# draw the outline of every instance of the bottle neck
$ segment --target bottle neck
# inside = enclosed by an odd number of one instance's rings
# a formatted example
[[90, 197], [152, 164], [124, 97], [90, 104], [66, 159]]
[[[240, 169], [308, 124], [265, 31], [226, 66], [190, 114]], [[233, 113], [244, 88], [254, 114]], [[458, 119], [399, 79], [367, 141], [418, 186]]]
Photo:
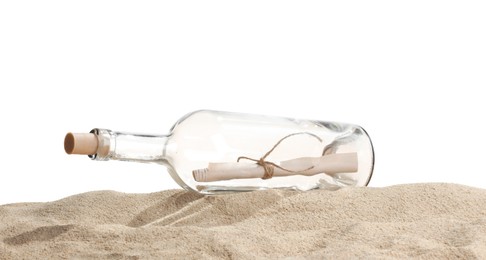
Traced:
[[98, 136], [98, 146], [97, 153], [89, 156], [94, 160], [99, 160], [101, 161], [112, 160], [143, 162], [166, 163], [166, 145], [170, 136], [160, 135], [146, 135], [112, 131], [107, 129], [94, 128], [91, 132]]

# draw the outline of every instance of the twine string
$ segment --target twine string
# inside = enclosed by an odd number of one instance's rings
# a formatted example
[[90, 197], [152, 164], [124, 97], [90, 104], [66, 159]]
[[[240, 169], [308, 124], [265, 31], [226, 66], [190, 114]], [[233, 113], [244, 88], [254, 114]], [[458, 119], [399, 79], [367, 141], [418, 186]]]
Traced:
[[302, 134], [308, 135], [315, 138], [320, 142], [322, 142], [322, 139], [316, 135], [312, 133], [306, 132], [300, 132], [296, 133], [292, 133], [282, 138], [267, 152], [260, 158], [256, 159], [244, 156], [238, 157], [237, 162], [238, 162], [242, 159], [253, 161], [258, 165], [263, 167], [264, 171], [264, 175], [263, 175], [262, 179], [269, 179], [273, 177], [275, 167], [282, 170], [293, 173], [297, 173], [308, 170], [314, 168], [314, 166], [304, 169], [297, 171], [286, 169], [278, 165], [273, 162], [264, 160], [285, 140], [290, 137], [298, 135], [304, 135]]

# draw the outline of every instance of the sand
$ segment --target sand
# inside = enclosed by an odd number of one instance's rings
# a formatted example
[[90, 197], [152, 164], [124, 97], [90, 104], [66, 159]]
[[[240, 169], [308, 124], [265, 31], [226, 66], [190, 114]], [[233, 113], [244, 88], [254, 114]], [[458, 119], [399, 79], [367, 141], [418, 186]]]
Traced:
[[420, 258], [424, 259], [447, 258], [486, 259], [486, 190], [451, 184], [409, 184], [380, 188], [347, 188], [336, 191], [321, 191], [300, 192], [272, 190], [207, 197], [180, 190], [171, 190], [148, 194], [127, 194], [110, 191], [100, 191], [85, 193], [46, 203], [20, 203], [0, 206], [0, 259], [97, 259], [244, 259], [267, 258], [310, 259], [347, 259], [351, 258], [386, 259]]

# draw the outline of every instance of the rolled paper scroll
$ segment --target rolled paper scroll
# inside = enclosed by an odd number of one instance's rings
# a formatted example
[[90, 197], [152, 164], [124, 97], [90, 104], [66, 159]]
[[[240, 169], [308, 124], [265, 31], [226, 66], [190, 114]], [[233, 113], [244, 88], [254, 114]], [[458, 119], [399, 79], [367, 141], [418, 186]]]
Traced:
[[[319, 157], [303, 157], [280, 162], [279, 167], [274, 167], [273, 177], [279, 177], [295, 175], [299, 175], [310, 176], [322, 173], [330, 175], [341, 173], [348, 173], [357, 172], [358, 168], [358, 162], [357, 153], [340, 153], [326, 155]], [[265, 173], [264, 167], [256, 163], [242, 162], [227, 162], [223, 163], [210, 163], [207, 168], [192, 171], [194, 179], [198, 182], [204, 182], [219, 181], [235, 179], [262, 178]]]

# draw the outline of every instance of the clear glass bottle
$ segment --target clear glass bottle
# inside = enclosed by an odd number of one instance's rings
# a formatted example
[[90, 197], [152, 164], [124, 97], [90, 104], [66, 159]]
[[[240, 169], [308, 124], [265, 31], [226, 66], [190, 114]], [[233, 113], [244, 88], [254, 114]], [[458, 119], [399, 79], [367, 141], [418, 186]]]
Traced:
[[92, 160], [114, 160], [161, 164], [166, 166], [173, 179], [183, 188], [205, 194], [278, 188], [299, 190], [324, 189], [332, 190], [347, 186], [366, 186], [370, 180], [373, 171], [374, 155], [371, 141], [364, 129], [359, 126], [348, 124], [308, 120], [299, 120], [280, 117], [202, 110], [188, 114], [180, 119], [171, 129], [168, 135], [148, 135], [117, 132], [105, 129], [94, 129], [88, 134], [67, 134], [65, 140], [65, 149], [68, 154], [87, 154]]

